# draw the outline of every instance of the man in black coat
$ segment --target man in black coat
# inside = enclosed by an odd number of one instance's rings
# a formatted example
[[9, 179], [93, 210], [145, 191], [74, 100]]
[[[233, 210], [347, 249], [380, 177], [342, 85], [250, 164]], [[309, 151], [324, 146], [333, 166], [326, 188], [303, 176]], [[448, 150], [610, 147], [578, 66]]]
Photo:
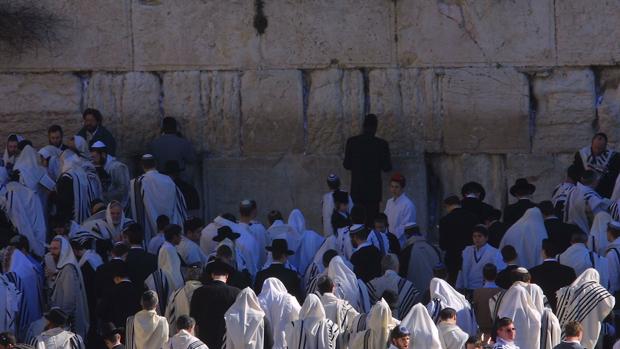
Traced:
[[519, 178], [510, 189], [510, 194], [519, 200], [517, 202], [509, 205], [505, 208], [504, 215], [504, 221], [510, 228], [517, 220], [521, 218], [527, 209], [537, 206], [530, 200], [530, 196], [535, 192], [536, 188], [533, 184], [529, 183], [526, 178]]
[[530, 269], [529, 271], [532, 279], [531, 282], [540, 286], [548, 300], [553, 311], [556, 312], [556, 302], [557, 304], [556, 292], [562, 287], [570, 285], [576, 278], [575, 271], [570, 267], [561, 264], [554, 258], [558, 253], [553, 242], [549, 239], [544, 239], [542, 245], [542, 250], [544, 258], [543, 263]]
[[590, 147], [585, 147], [576, 152], [573, 164], [576, 168], [577, 178], [581, 178], [586, 170], [592, 170], [599, 174], [600, 179], [595, 189], [601, 196], [609, 198], [613, 191], [616, 179], [620, 171], [620, 154], [612, 150], [607, 149], [608, 138], [606, 134], [601, 132], [596, 134], [592, 139]]
[[502, 239], [506, 232], [509, 227], [506, 223], [500, 221], [502, 213], [499, 209], [492, 209], [489, 214], [485, 219], [485, 224], [487, 227], [489, 234], [489, 238], [488, 243], [495, 248], [499, 248]]
[[566, 223], [556, 216], [554, 207], [551, 201], [543, 201], [538, 205], [543, 215], [545, 220], [544, 224], [548, 234], [549, 239], [554, 248], [556, 254], [561, 254], [571, 245], [570, 241], [573, 234], [580, 232], [580, 228], [573, 224]]
[[205, 269], [206, 279], [208, 279], [203, 286], [194, 291], [190, 304], [190, 316], [196, 320], [196, 326], [195, 328], [196, 336], [210, 348], [221, 348], [223, 344], [223, 338], [226, 332], [226, 326], [224, 316], [225, 313], [235, 301], [236, 297], [240, 293], [239, 289], [226, 284], [229, 275], [234, 272], [234, 268], [229, 264], [217, 258], [207, 263]]
[[381, 270], [381, 263], [382, 253], [373, 245], [367, 241], [369, 230], [364, 226], [360, 224], [352, 226], [349, 232], [352, 245], [355, 248], [350, 260], [353, 266], [353, 270], [357, 277], [367, 283], [371, 280], [382, 275]]
[[143, 245], [144, 234], [142, 228], [137, 222], [129, 226], [123, 233], [123, 237], [130, 246], [125, 262], [130, 266], [129, 271], [129, 278], [135, 285], [139, 285], [143, 287], [142, 291], [147, 290], [144, 287], [144, 280], [157, 269], [157, 256], [149, 253], [144, 250]]
[[462, 252], [466, 246], [471, 245], [471, 231], [478, 221], [477, 216], [471, 212], [462, 208], [460, 200], [457, 196], [450, 196], [443, 201], [448, 214], [441, 218], [439, 222], [439, 244], [442, 250], [446, 251], [445, 261], [449, 276], [450, 283], [454, 284], [462, 264]]
[[107, 153], [115, 157], [116, 154], [116, 141], [112, 134], [102, 125], [103, 119], [101, 112], [98, 109], [88, 108], [83, 113], [83, 127], [79, 130], [77, 134], [82, 137], [88, 142], [89, 146], [98, 141], [103, 142], [107, 147]]
[[108, 323], [112, 323], [117, 327], [125, 327], [127, 317], [132, 316], [137, 312], [141, 310], [140, 302], [142, 293], [142, 287], [133, 283], [129, 278], [129, 266], [122, 260], [113, 264], [111, 270], [111, 275], [113, 276], [114, 286], [103, 294], [103, 296], [97, 307], [97, 317], [102, 324]]
[[365, 225], [372, 226], [372, 220], [379, 211], [379, 206], [382, 199], [382, 186], [381, 171], [387, 172], [392, 170], [391, 158], [388, 142], [375, 136], [378, 125], [377, 115], [370, 114], [365, 117], [363, 125], [363, 134], [349, 138], [346, 144], [343, 164], [344, 168], [351, 171], [351, 196], [353, 201], [356, 206], [363, 206], [366, 211], [366, 216], [369, 220]]
[[286, 288], [289, 294], [296, 297], [300, 304], [302, 304], [304, 298], [301, 289], [301, 280], [296, 272], [286, 267], [285, 265], [289, 256], [294, 254], [294, 252], [288, 249], [288, 242], [284, 239], [274, 239], [272, 242], [272, 246], [267, 246], [266, 249], [272, 253], [273, 263], [267, 268], [257, 273], [254, 288], [256, 295], [260, 294], [265, 280], [271, 277], [274, 277], [280, 280]]
[[510, 288], [513, 283], [512, 274], [512, 270], [513, 271], [520, 267], [516, 263], [518, 255], [514, 247], [510, 245], [505, 245], [501, 250], [502, 257], [507, 266], [506, 268], [502, 270], [497, 274], [496, 281], [496, 285], [506, 290]]
[[478, 218], [478, 223], [483, 224], [486, 218], [494, 208], [490, 205], [484, 202], [483, 202], [486, 195], [486, 192], [483, 186], [479, 183], [471, 181], [462, 186], [461, 190], [462, 198], [461, 205], [463, 209], [468, 210], [475, 214]]

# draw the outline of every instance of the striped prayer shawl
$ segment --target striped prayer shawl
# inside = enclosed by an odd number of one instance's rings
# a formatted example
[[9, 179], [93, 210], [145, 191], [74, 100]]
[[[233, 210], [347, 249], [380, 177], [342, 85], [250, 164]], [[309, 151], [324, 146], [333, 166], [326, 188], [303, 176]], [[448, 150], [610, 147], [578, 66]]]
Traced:
[[[398, 302], [398, 306], [394, 315], [395, 318], [400, 319], [404, 318], [419, 299], [421, 295], [419, 291], [413, 286], [413, 284], [406, 279], [400, 278], [397, 285]], [[382, 298], [382, 294], [378, 294], [378, 291], [372, 282], [366, 283], [371, 301], [372, 304]]]
[[551, 200], [554, 206], [555, 206], [559, 203], [565, 203], [567, 199], [568, 195], [575, 187], [575, 185], [571, 183], [565, 183], [567, 182], [559, 184], [552, 193], [552, 197]]
[[609, 208], [610, 215], [611, 215], [613, 220], [618, 221], [620, 220], [620, 211], [619, 202], [617, 201], [613, 203]]
[[[132, 201], [131, 204], [133, 210], [134, 210], [132, 219], [144, 229], [148, 224], [147, 219], [145, 212], [144, 198], [144, 194], [142, 188], [142, 181], [145, 175], [142, 175], [134, 180], [132, 188], [133, 192], [131, 196]], [[144, 241], [147, 242], [153, 237], [151, 236], [145, 236]]]
[[608, 171], [608, 165], [610, 160], [614, 156], [615, 152], [610, 150], [606, 150], [601, 154], [597, 156], [593, 155], [590, 147], [583, 147], [579, 152], [584, 168], [592, 170], [597, 172], [602, 175], [606, 174]]
[[159, 300], [160, 300], [158, 305], [159, 309], [159, 314], [166, 314], [166, 309], [167, 303], [172, 292], [171, 286], [167, 277], [165, 273], [160, 269], [158, 269], [150, 275], [145, 281], [145, 285], [148, 289], [156, 292]]
[[[25, 289], [21, 279], [15, 272], [9, 272], [4, 274], [8, 281], [14, 284], [16, 289], [21, 296], [21, 300], [19, 303], [19, 309], [16, 315], [12, 324], [7, 328], [13, 328], [13, 324], [14, 325], [16, 337], [19, 339], [23, 339], [26, 333], [31, 322], [38, 319], [28, 319], [28, 302], [25, 298]], [[35, 288], [35, 285], [30, 286]]]
[[[323, 326], [327, 327], [327, 342], [328, 346], [324, 347], [319, 346], [319, 336], [315, 336], [315, 341], [308, 343], [313, 339], [309, 339], [309, 338], [305, 330], [304, 331], [305, 321], [303, 320], [295, 321], [291, 322], [291, 324], [293, 331], [297, 331], [301, 334], [299, 343], [295, 346], [294, 343], [287, 343], [289, 349], [293, 348], [302, 349], [308, 348], [329, 349], [336, 349], [336, 339], [339, 333], [338, 326], [334, 324], [331, 320], [327, 319], [319, 326]], [[317, 333], [322, 331], [319, 329]]]
[[[570, 287], [565, 287], [557, 291], [558, 298], [557, 301], [557, 316], [561, 324], [565, 324], [571, 321], [576, 321], [581, 323], [598, 305], [606, 299], [613, 296], [603, 287], [598, 283], [594, 281], [588, 281], [573, 291]], [[564, 333], [561, 335], [564, 337]]]
[[134, 316], [129, 316], [126, 321], [125, 334], [125, 348], [128, 349], [135, 349], [134, 334]]

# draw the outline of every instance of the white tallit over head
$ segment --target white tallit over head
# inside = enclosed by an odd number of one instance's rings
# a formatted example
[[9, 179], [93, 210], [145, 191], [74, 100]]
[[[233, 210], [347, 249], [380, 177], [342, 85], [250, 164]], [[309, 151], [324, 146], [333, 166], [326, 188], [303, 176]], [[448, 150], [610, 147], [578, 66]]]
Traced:
[[[289, 250], [297, 251], [300, 245], [302, 236], [297, 230], [290, 225], [285, 223], [281, 220], [276, 220], [267, 230], [267, 235], [271, 241], [278, 239], [286, 239], [288, 246]], [[294, 265], [296, 269], [298, 265]]]
[[367, 330], [355, 334], [350, 343], [350, 348], [371, 349], [382, 349], [387, 348], [390, 332], [398, 323], [393, 321], [391, 311], [388, 304], [382, 299], [373, 305], [367, 317]]
[[338, 297], [347, 301], [359, 312], [365, 312], [368, 308], [369, 298], [367, 288], [360, 283], [354, 273], [344, 262], [341, 256], [335, 256], [330, 262], [328, 268], [328, 276], [333, 280], [335, 287], [334, 294]]
[[[124, 209], [120, 202], [113, 200], [107, 206], [105, 213], [105, 220], [110, 236], [106, 237], [116, 241], [120, 241], [122, 236], [122, 232], [124, 228], [134, 221], [125, 217]], [[111, 209], [115, 206], [121, 208], [121, 218], [119, 224], [114, 224], [111, 213]]]
[[405, 327], [411, 332], [409, 349], [442, 349], [441, 347], [438, 329], [432, 319], [429, 315], [428, 311], [424, 305], [417, 303], [401, 321], [401, 326]]
[[550, 308], [545, 308], [543, 311], [541, 321], [541, 328], [540, 349], [552, 349], [556, 347], [561, 341], [561, 327], [559, 321], [555, 315]]
[[8, 183], [0, 191], [0, 205], [5, 212], [8, 218], [21, 235], [26, 236], [30, 244], [30, 247], [33, 253], [39, 256], [43, 256], [45, 252], [45, 242], [47, 229], [45, 223], [45, 219], [44, 210], [40, 200], [35, 191], [17, 182], [12, 181]]
[[164, 317], [158, 316], [155, 310], [142, 310], [127, 319], [133, 323], [127, 327], [127, 331], [133, 330], [133, 332], [126, 337], [132, 338], [134, 345], [129, 344], [128, 347], [139, 349], [154, 348], [163, 348], [163, 345], [168, 341], [169, 333], [168, 323]]
[[615, 298], [603, 287], [599, 284], [599, 273], [594, 268], [590, 268], [581, 273], [571, 285], [563, 287], [556, 292], [557, 298], [557, 317], [561, 325], [564, 326], [571, 321], [575, 321], [580, 322], [584, 330], [581, 345], [587, 348], [595, 348], [601, 328], [601, 323], [608, 314], [612, 311], [615, 304]]
[[48, 161], [48, 170], [47, 168], [48, 173], [53, 180], [57, 180], [61, 173], [60, 162], [59, 158], [61, 154], [61, 150], [59, 148], [52, 145], [48, 145], [38, 150], [38, 154], [44, 158]]
[[224, 316], [226, 324], [226, 349], [262, 349], [264, 345], [264, 320], [265, 314], [260, 305], [257, 297], [251, 288], [244, 288], [238, 295], [234, 303], [226, 312]]
[[289, 294], [284, 285], [278, 278], [269, 278], [264, 281], [261, 293], [258, 296], [259, 302], [272, 327], [272, 332], [274, 340], [274, 348], [286, 348], [285, 332], [285, 328], [287, 324], [298, 319], [301, 307], [295, 297]]
[[513, 320], [517, 333], [515, 341], [516, 345], [522, 348], [538, 348], [540, 342], [541, 324], [541, 319], [542, 315], [533, 302], [528, 290], [523, 287], [523, 283], [515, 282], [506, 292], [503, 296], [497, 312], [497, 318], [507, 317]]
[[90, 161], [92, 160], [88, 143], [84, 138], [78, 135], [74, 135], [73, 137], [76, 150], [77, 150], [79, 156]]
[[[32, 190], [37, 190], [39, 182], [45, 183], [48, 187], [51, 179], [47, 175], [46, 169], [40, 165], [38, 160], [39, 156], [31, 145], [26, 145], [17, 158], [15, 162], [14, 168], [20, 171], [20, 182]], [[52, 190], [53, 187], [47, 188]], [[45, 181], [44, 177], [48, 177]]]
[[289, 215], [287, 223], [296, 230], [302, 242], [292, 257], [292, 264], [296, 266], [299, 271], [305, 275], [306, 270], [313, 260], [317, 252], [321, 247], [325, 239], [314, 231], [306, 229], [306, 224], [305, 219], [302, 213], [299, 209], [293, 209]]
[[287, 325], [286, 330], [287, 345], [291, 348], [318, 349], [331, 349], [336, 347], [336, 339], [338, 332], [338, 328], [331, 320], [327, 319], [323, 306], [318, 296], [314, 294], [309, 294], [306, 299], [300, 311], [299, 319]]
[[237, 232], [237, 224], [221, 216], [218, 216], [201, 231], [200, 246], [202, 250], [206, 255], [210, 255], [215, 252], [219, 242], [213, 241], [213, 239], [217, 234], [217, 230], [221, 227], [226, 226], [230, 227], [233, 232]]
[[57, 240], [60, 241], [61, 246], [59, 258], [55, 268], [60, 269], [69, 264], [73, 264], [79, 272], [80, 268], [77, 260], [74, 254], [69, 241], [63, 236], [59, 235], [56, 235], [53, 240]]
[[90, 215], [90, 205], [91, 199], [88, 175], [81, 166], [81, 162], [76, 154], [72, 151], [67, 149], [68, 150], [63, 151], [60, 157], [61, 173], [70, 175], [72, 179], [73, 192], [74, 198], [74, 218], [78, 223], [82, 223]]
[[427, 306], [429, 313], [435, 322], [439, 322], [439, 314], [441, 310], [447, 307], [453, 308], [457, 313], [457, 325], [471, 336], [476, 335], [478, 328], [476, 320], [470, 304], [465, 297], [454, 289], [449, 283], [442, 279], [436, 278], [432, 278], [430, 285], [430, 295], [431, 301]]
[[607, 225], [612, 219], [611, 215], [605, 211], [600, 211], [595, 215], [588, 239], [588, 248], [602, 256], [605, 255], [606, 249], [609, 243], [607, 239]]
[[542, 240], [547, 238], [548, 236], [544, 223], [544, 218], [539, 208], [534, 207], [527, 210], [521, 218], [508, 229], [501, 242], [499, 248], [500, 249], [507, 245], [512, 245], [518, 253], [517, 264], [528, 269], [538, 265], [542, 263], [542, 257], [541, 253], [542, 247]]

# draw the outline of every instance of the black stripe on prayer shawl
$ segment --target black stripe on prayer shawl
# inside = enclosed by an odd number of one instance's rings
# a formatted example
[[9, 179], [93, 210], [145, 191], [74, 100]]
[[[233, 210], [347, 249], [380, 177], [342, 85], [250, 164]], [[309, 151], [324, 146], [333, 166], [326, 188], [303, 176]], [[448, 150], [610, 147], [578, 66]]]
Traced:
[[74, 335], [70, 337], [70, 345], [72, 349], [85, 349], [84, 343], [83, 342], [81, 338], [76, 334], [74, 334]]
[[[305, 341], [306, 337], [304, 332], [303, 331], [304, 326], [304, 322], [302, 319], [300, 322], [301, 326], [300, 329], [300, 336], [301, 336], [300, 340], [298, 344], [298, 349], [302, 349], [305, 348]], [[292, 324], [294, 328], [294, 321]]]
[[370, 347], [370, 336], [372, 331], [367, 329], [364, 335], [364, 348], [367, 349], [374, 349]]
[[[144, 199], [142, 191], [142, 181], [144, 176], [142, 175], [137, 178], [134, 182], [134, 202], [133, 204], [135, 208], [136, 213], [136, 217], [133, 217], [134, 220], [142, 226], [146, 232], [146, 220], [144, 203]], [[145, 242], [150, 240], [151, 236], [147, 237], [145, 235]]]
[[617, 201], [610, 205], [609, 210], [613, 219], [617, 221], [620, 220], [618, 204], [618, 202]]
[[540, 339], [539, 348], [542, 349], [548, 349], [546, 348], [547, 336], [547, 330], [549, 326], [549, 319], [546, 313], [543, 312], [543, 314], [541, 324], [541, 328]]
[[601, 288], [592, 293], [587, 296], [587, 298], [578, 302], [578, 307], [575, 308], [568, 316], [575, 319], [577, 321], [582, 322], [589, 313], [601, 302], [605, 299], [612, 296], [602, 287]]
[[27, 304], [24, 285], [20, 277], [14, 272], [7, 272], [5, 275], [9, 281], [13, 283], [15, 287], [21, 294], [21, 299], [18, 312], [15, 320], [16, 328], [16, 333], [18, 338], [22, 338], [27, 330], [29, 325], [27, 321], [26, 316], [28, 308], [28, 304]]
[[127, 318], [126, 323], [126, 338], [125, 343], [126, 349], [135, 349], [135, 344], [133, 339], [134, 333], [134, 316], [131, 316]]
[[184, 196], [178, 187], [175, 187], [176, 191], [176, 207], [177, 211], [181, 213], [184, 222], [187, 218], [187, 208]]
[[499, 308], [504, 297], [507, 291], [502, 291], [492, 298], [498, 297], [496, 299], [495, 307], [494, 305], [494, 307], [492, 316], [494, 321], [496, 320], [498, 316]]
[[[415, 303], [418, 298], [420, 294], [418, 290], [412, 285], [411, 285], [401, 300], [398, 311], [399, 313], [398, 315], [400, 319], [403, 319], [408, 313]], [[402, 279], [399, 283], [399, 294], [401, 294], [404, 287], [407, 283], [407, 279]]]
[[160, 314], [165, 314], [166, 305], [168, 298], [169, 293], [169, 289], [168, 280], [161, 269], [157, 269], [153, 274], [153, 280], [155, 288], [155, 292], [158, 294], [158, 298], [163, 301], [159, 301]]
[[[204, 344], [202, 341], [198, 340], [195, 341], [189, 344], [190, 345], [186, 348], [189, 349], [196, 349], [200, 347]], [[224, 341], [226, 339], [225, 335], [224, 337]]]
[[371, 282], [369, 282], [366, 284], [371, 302], [375, 303], [378, 299], [378, 297], [376, 293], [376, 289]]
[[366, 322], [367, 314], [365, 313], [361, 314], [360, 313], [359, 322], [358, 320], [357, 331], [355, 332], [360, 332], [365, 330], [366, 328]]
[[438, 298], [434, 298], [432, 301], [432, 312], [431, 317], [436, 324], [439, 322], [439, 314], [442, 309], [442, 307], [441, 300]]

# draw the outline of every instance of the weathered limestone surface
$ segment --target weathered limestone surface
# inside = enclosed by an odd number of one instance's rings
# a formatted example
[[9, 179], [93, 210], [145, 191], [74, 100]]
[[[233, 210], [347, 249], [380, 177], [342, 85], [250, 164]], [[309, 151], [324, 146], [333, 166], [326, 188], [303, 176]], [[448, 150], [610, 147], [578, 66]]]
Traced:
[[25, 52], [20, 55], [9, 55], [6, 47], [1, 47], [4, 54], [0, 54], [0, 71], [67, 71], [90, 70], [130, 70], [132, 62], [131, 57], [131, 31], [130, 12], [131, 0], [39, 0], [32, 3], [58, 17], [59, 21], [56, 27], [57, 39], [33, 50]]
[[241, 96], [240, 85], [241, 81], [239, 72], [216, 72], [202, 73], [201, 78], [201, 91], [202, 104], [207, 112], [207, 120], [198, 143], [202, 145], [203, 151], [206, 146], [206, 152], [213, 156], [239, 156], [241, 151], [241, 137], [240, 133], [241, 125]]
[[529, 152], [529, 104], [527, 79], [524, 75], [511, 68], [501, 69], [450, 69], [445, 71], [445, 75], [441, 77], [441, 95], [443, 114], [443, 143], [445, 151], [449, 153], [477, 152], [502, 153]]
[[186, 71], [182, 72], [172, 72], [163, 74], [162, 82], [163, 96], [162, 105], [165, 116], [173, 117], [177, 120], [181, 133], [193, 143], [197, 145], [197, 151], [202, 151], [204, 146], [202, 139], [204, 132], [205, 123], [207, 119], [201, 93], [201, 73], [198, 71]]
[[597, 112], [600, 129], [606, 132], [609, 138], [610, 143], [614, 144], [617, 149], [620, 139], [620, 69], [613, 69], [604, 69], [600, 75], [601, 97], [599, 102], [597, 105]]
[[575, 150], [576, 145], [587, 145], [594, 133], [593, 124], [595, 117], [595, 97], [594, 74], [591, 70], [558, 69], [546, 74], [537, 74], [533, 81], [533, 90], [537, 106], [533, 144], [533, 153], [549, 153], [570, 152]]
[[419, 150], [420, 148], [428, 152], [440, 152], [442, 149], [442, 123], [443, 117], [441, 113], [441, 105], [438, 81], [436, 73], [433, 69], [402, 69], [400, 79], [400, 92], [402, 96], [402, 110], [404, 115], [408, 118], [412, 118], [413, 146]]
[[[527, 178], [527, 180], [536, 186], [536, 191], [532, 197], [533, 201], [538, 202], [545, 200], [549, 200], [552, 192], [558, 184], [562, 182], [566, 176], [566, 170], [573, 160], [573, 154], [568, 153], [554, 155], [550, 154], [541, 155], [527, 154], [508, 154], [506, 158], [506, 168], [505, 172], [506, 176], [507, 190], [514, 184], [517, 178]], [[515, 202], [515, 198], [507, 194], [509, 198], [509, 203]]]
[[502, 64], [529, 65], [545, 65], [554, 63], [554, 2], [550, 0], [528, 1], [458, 0], [421, 0], [419, 1], [397, 1], [397, 9], [398, 59], [400, 63], [409, 66], [464, 66], [474, 64], [485, 65], [492, 62], [498, 62]]

